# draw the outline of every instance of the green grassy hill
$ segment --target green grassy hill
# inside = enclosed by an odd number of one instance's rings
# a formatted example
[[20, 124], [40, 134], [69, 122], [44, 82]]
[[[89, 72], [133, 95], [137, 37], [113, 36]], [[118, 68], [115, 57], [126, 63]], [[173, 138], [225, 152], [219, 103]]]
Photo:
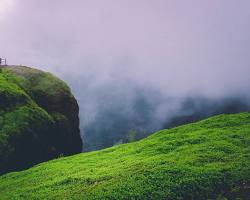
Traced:
[[165, 199], [249, 199], [250, 191], [250, 113], [243, 113], [231, 115], [222, 115], [214, 117], [195, 123], [157, 132], [149, 137], [138, 142], [121, 145], [99, 151], [79, 154], [74, 156], [62, 158], [43, 163], [25, 171], [7, 174], [0, 177], [0, 199], [93, 199], [154, 199], [154, 200]]

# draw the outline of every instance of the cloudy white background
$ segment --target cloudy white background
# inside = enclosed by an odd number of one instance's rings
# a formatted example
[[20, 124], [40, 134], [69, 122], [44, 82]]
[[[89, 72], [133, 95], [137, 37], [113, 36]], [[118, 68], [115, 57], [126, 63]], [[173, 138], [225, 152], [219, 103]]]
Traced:
[[[9, 64], [33, 66], [37, 68], [51, 72], [63, 79], [69, 84], [79, 100], [82, 115], [82, 119], [92, 119], [98, 112], [97, 105], [100, 97], [97, 93], [101, 91], [119, 101], [119, 95], [128, 102], [132, 101], [130, 95], [134, 87], [148, 88], [158, 91], [165, 98], [171, 96], [185, 96], [199, 95], [211, 98], [220, 98], [226, 96], [249, 95], [250, 84], [250, 0], [244, 0], [107, 0], [0, 0], [0, 56], [7, 58]], [[110, 99], [103, 103], [108, 103]]]

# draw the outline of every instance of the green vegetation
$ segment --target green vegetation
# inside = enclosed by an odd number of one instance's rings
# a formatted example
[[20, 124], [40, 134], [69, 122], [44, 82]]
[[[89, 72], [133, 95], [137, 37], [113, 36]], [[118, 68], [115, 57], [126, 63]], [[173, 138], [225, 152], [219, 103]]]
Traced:
[[[72, 95], [68, 86], [62, 81], [54, 76], [50, 73], [44, 72], [33, 68], [25, 67], [21, 67], [11, 66], [7, 69], [12, 73], [9, 75], [9, 79], [13, 80], [13, 81], [26, 91], [27, 93], [33, 97], [38, 93], [42, 93], [46, 92], [47, 97], [48, 96], [57, 96], [63, 93], [64, 94], [68, 94]], [[13, 78], [13, 74], [15, 75], [14, 80]]]
[[[42, 160], [40, 155], [38, 154], [38, 150], [36, 146], [41, 146], [40, 143], [44, 142], [43, 137], [44, 139], [46, 133], [49, 134], [48, 130], [52, 128], [52, 118], [48, 114], [48, 113], [36, 105], [36, 103], [17, 85], [13, 82], [14, 78], [10, 76], [8, 70], [1, 70], [0, 77], [0, 173], [7, 171], [23, 168], [26, 166], [30, 166], [34, 163], [37, 163]], [[34, 154], [27, 151], [33, 150]], [[27, 147], [32, 147], [31, 149]]]
[[25, 171], [7, 174], [0, 177], [0, 199], [106, 199], [209, 199], [247, 199], [250, 194], [249, 188], [250, 180], [250, 113], [242, 113], [231, 115], [221, 115], [214, 117], [195, 123], [157, 132], [149, 137], [137, 142], [120, 145], [100, 151], [85, 153], [69, 157], [65, 157], [44, 163], [38, 165], [30, 169]]
[[[10, 171], [22, 169], [29, 167], [40, 162], [54, 158], [61, 154], [71, 154], [81, 151], [81, 143], [78, 125], [78, 115], [77, 104], [68, 87], [62, 81], [47, 73], [30, 68], [17, 66], [0, 68], [0, 174]], [[69, 115], [63, 110], [66, 104], [72, 110]], [[72, 122], [74, 119], [76, 122]]]

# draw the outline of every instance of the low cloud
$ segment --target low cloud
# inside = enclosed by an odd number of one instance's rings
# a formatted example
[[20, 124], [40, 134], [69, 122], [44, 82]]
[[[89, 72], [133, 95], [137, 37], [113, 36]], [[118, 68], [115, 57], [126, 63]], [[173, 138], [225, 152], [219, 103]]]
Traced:
[[[132, 128], [146, 128], [148, 133], [163, 127], [174, 117], [178, 115], [185, 115], [187, 111], [184, 106], [190, 98], [205, 109], [221, 108], [230, 98], [248, 105], [250, 84], [249, 72], [250, 44], [250, 13], [249, 8], [250, 4], [249, 0], [242, 0], [238, 2], [231, 0], [212, 1], [208, 0], [201, 1], [193, 0], [185, 2], [176, 0], [140, 0], [136, 1], [110, 0], [75, 0], [70, 2], [65, 0], [42, 0], [38, 1], [26, 0], [13, 0], [10, 7], [3, 3], [6, 9], [1, 8], [1, 18], [0, 55], [7, 58], [10, 64], [22, 64], [37, 67], [54, 73], [69, 83], [78, 100], [80, 107], [82, 133], [86, 141], [100, 143], [98, 138], [105, 137], [112, 131], [115, 139], [108, 145], [93, 145], [97, 148], [111, 145], [120, 140]], [[124, 129], [120, 132], [114, 128], [118, 125]], [[198, 108], [196, 104], [191, 112], [195, 113]], [[207, 104], [197, 103], [204, 101], [212, 102]]]

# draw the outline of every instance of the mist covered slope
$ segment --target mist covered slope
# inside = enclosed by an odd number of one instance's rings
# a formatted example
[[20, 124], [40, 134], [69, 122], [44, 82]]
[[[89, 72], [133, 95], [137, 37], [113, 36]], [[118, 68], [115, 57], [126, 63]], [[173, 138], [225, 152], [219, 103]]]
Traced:
[[28, 170], [16, 173], [11, 173], [0, 177], [0, 195], [1, 199], [201, 199], [247, 199], [250, 195], [249, 185], [250, 183], [250, 113], [242, 113], [240, 114], [220, 115], [198, 122], [171, 129], [162, 130], [140, 141], [132, 143], [115, 146], [104, 150], [80, 154], [70, 157], [55, 160], [40, 164]]
[[66, 84], [51, 74], [43, 72], [39, 70], [22, 66], [1, 66], [0, 69], [0, 174], [10, 171], [24, 169], [40, 162], [54, 158], [62, 154], [69, 155], [80, 152], [82, 147], [79, 129], [78, 106], [76, 101]]
[[[120, 143], [124, 143], [138, 140], [146, 137], [156, 131], [161, 129], [170, 128], [204, 119], [213, 116], [221, 114], [230, 114], [244, 112], [250, 112], [250, 99], [249, 95], [243, 94], [232, 94], [214, 98], [200, 95], [192, 95], [180, 97], [168, 96], [163, 94], [158, 91], [149, 89], [145, 89], [141, 87], [128, 89], [128, 85], [116, 88], [111, 86], [105, 88], [103, 85], [102, 89], [88, 91], [79, 89], [78, 100], [81, 107], [81, 132], [84, 138], [83, 151], [89, 151], [103, 149]], [[93, 93], [98, 96], [93, 98]], [[85, 100], [89, 98], [89, 101]]]

